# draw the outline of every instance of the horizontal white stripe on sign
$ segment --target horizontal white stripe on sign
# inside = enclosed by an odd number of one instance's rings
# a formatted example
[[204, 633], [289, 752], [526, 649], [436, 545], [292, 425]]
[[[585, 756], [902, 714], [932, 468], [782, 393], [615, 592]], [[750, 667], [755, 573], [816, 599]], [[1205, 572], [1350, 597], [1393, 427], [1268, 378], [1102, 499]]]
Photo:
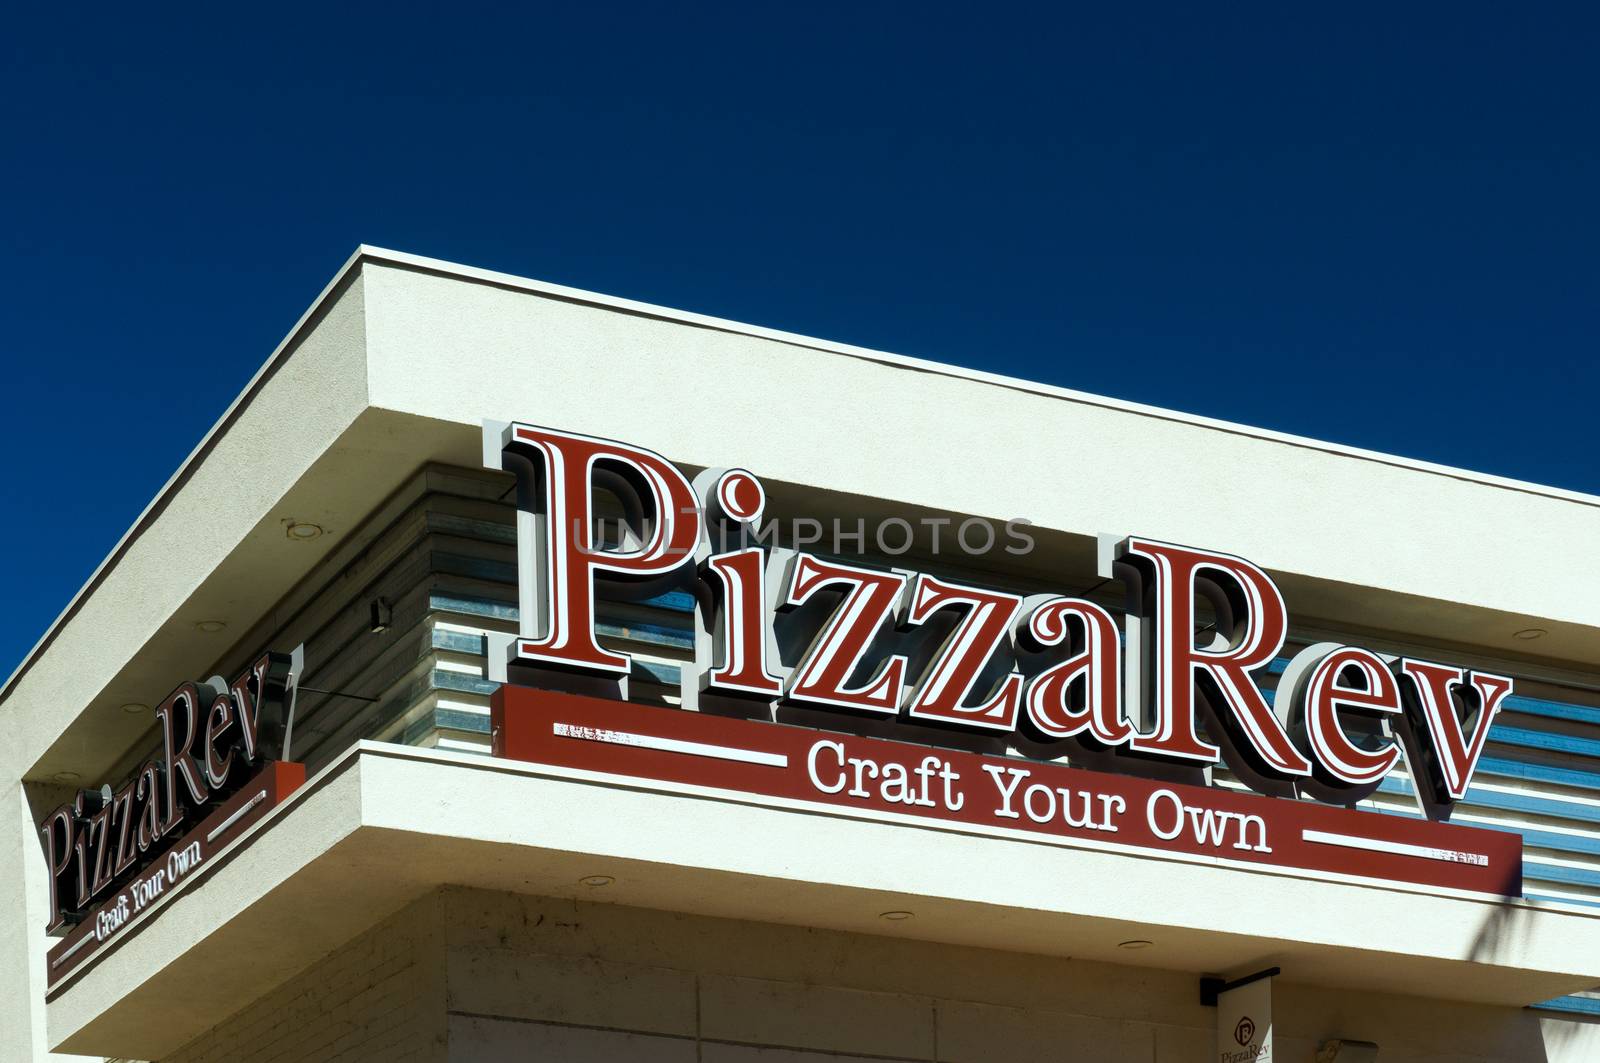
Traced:
[[556, 722], [553, 726], [555, 736], [637, 747], [782, 768], [786, 768], [789, 762], [786, 754], [744, 749], [579, 725]]
[[262, 790], [236, 810], [220, 824], [208, 833], [206, 840], [208, 844], [213, 842], [220, 836], [224, 834], [259, 804], [267, 799], [267, 790]]
[[50, 962], [51, 969], [59, 966], [87, 945], [98, 940], [97, 935], [92, 933], [86, 933]]
[[1484, 854], [1438, 848], [1306, 829], [1301, 832], [1304, 841], [1409, 856], [1438, 861], [1488, 866], [1488, 856]]

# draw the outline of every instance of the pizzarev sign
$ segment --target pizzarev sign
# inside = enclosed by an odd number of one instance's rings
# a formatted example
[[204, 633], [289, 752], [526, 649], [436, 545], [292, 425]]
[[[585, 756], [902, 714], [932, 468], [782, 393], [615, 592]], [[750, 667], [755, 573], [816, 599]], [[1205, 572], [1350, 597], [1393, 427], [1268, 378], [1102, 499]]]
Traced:
[[[765, 486], [744, 468], [709, 469], [691, 480], [663, 456], [635, 445], [521, 423], [486, 423], [485, 462], [517, 475], [520, 631], [494, 663], [513, 684], [494, 699], [496, 747], [502, 754], [561, 767], [991, 831], [1051, 835], [1073, 844], [1130, 847], [1503, 896], [1520, 893], [1520, 837], [1444, 823], [1466, 792], [1494, 718], [1514, 688], [1508, 676], [1325, 642], [1299, 650], [1272, 691], [1260, 682], [1286, 645], [1290, 621], [1283, 594], [1263, 568], [1231, 554], [1131, 535], [1102, 539], [1100, 576], [1122, 585], [1128, 606], [1120, 619], [1094, 600], [1066, 594], [1019, 595], [918, 572], [773, 546], [762, 534]], [[695, 659], [683, 668], [682, 701], [699, 713], [626, 705], [630, 655], [600, 644], [596, 622], [599, 597], [649, 597], [676, 586], [695, 593]], [[1404, 762], [1424, 819], [1383, 816], [1351, 809]], [[1264, 796], [1151, 779], [1200, 774], [1218, 764]], [[929, 737], [929, 747], [860, 734], [885, 726]], [[942, 748], [977, 744], [985, 738], [1004, 756]], [[622, 514], [610, 534], [601, 512]]]

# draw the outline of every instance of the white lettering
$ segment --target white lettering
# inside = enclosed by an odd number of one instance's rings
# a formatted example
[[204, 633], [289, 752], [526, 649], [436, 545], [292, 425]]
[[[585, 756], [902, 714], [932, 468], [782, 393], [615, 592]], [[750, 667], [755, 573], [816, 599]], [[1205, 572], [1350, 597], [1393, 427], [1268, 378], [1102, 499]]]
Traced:
[[[1020, 819], [1022, 815], [1012, 809], [1012, 800], [1018, 786], [1032, 773], [1026, 770], [996, 765], [984, 764], [981, 769], [989, 774], [996, 786], [1003, 803], [1001, 808], [997, 809], [994, 814], [1002, 818]], [[1002, 773], [1009, 775], [1011, 780], [1010, 785], [1005, 785], [1000, 778]]]
[[[830, 741], [820, 741], [813, 745], [808, 755], [807, 763], [808, 775], [811, 782], [820, 792], [831, 794], [838, 793], [845, 788], [845, 778], [843, 770], [844, 758], [844, 747], [841, 743]], [[824, 784], [817, 773], [818, 753], [824, 749], [831, 750], [837, 758], [838, 781], [833, 785]]]
[[[1239, 836], [1234, 846], [1238, 849], [1251, 849], [1258, 852], [1271, 853], [1272, 849], [1267, 845], [1267, 830], [1265, 820], [1257, 815], [1251, 814], [1240, 817]], [[1248, 828], [1253, 825], [1256, 827], [1258, 842], [1252, 846], [1249, 842]]]
[[896, 803], [915, 804], [915, 796], [909, 785], [909, 775], [905, 767], [899, 763], [889, 762], [882, 767], [882, 775], [883, 781], [880, 792], [884, 800]]
[[130, 888], [135, 913], [142, 909], [163, 893], [167, 880], [167, 871], [163, 869], [158, 869], [145, 880], [132, 882]]
[[[858, 799], [869, 799], [875, 796], [888, 803], [939, 808], [939, 802], [934, 799], [933, 778], [942, 781], [943, 808], [950, 811], [959, 811], [966, 799], [956, 786], [961, 777], [946, 760], [934, 755], [925, 756], [916, 768], [893, 760], [880, 763], [870, 758], [849, 755], [845, 743], [834, 741], [818, 741], [810, 748], [807, 758], [807, 773], [811, 785], [824, 794], [841, 794]], [[866, 785], [870, 780], [880, 780], [875, 792]]]
[[1100, 798], [1102, 809], [1101, 823], [1099, 829], [1109, 832], [1118, 832], [1118, 827], [1113, 821], [1113, 815], [1119, 815], [1127, 811], [1127, 802], [1121, 795], [1101, 794]]
[[[1047, 823], [1054, 819], [1056, 811], [1056, 803], [1055, 792], [1048, 787], [1040, 784], [1032, 784], [1023, 793], [1023, 807], [1029, 819], [1037, 823]], [[1041, 812], [1035, 810], [1035, 796], [1045, 798], [1045, 809]]]
[[109, 905], [95, 916], [94, 935], [97, 942], [103, 942], [126, 922], [130, 914], [127, 895], [120, 895], [114, 905]]
[[939, 766], [943, 763], [940, 758], [933, 756], [927, 756], [915, 770], [919, 780], [919, 789], [914, 801], [907, 803], [913, 803], [927, 807], [935, 807], [935, 803], [928, 794], [931, 788], [931, 780]]
[[876, 779], [880, 775], [877, 763], [870, 760], [859, 758], [850, 758], [850, 763], [854, 769], [855, 784], [849, 792], [849, 796], [861, 798], [869, 797], [870, 793], [864, 787], [863, 771], [870, 771], [870, 777]]
[[[1202, 846], [1222, 847], [1229, 839], [1230, 826], [1237, 832], [1232, 848], [1269, 853], [1273, 851], [1268, 844], [1266, 823], [1262, 817], [1199, 807], [1186, 806], [1174, 791], [1163, 789], [1153, 792], [1148, 800], [1146, 813], [1149, 829], [1159, 838], [1168, 842], [1184, 834], [1186, 822], [1193, 841]], [[1164, 828], [1158, 821], [1158, 803], [1163, 801], [1171, 805], [1171, 826]], [[1251, 826], [1255, 828], [1256, 844], [1249, 843]]]
[[[1176, 793], [1164, 788], [1153, 792], [1147, 802], [1147, 819], [1150, 829], [1158, 838], [1169, 841], [1178, 837], [1183, 831], [1184, 815], [1184, 806]], [[1169, 800], [1173, 808], [1173, 824], [1170, 830], [1164, 830], [1157, 824], [1156, 805], [1163, 799]]]
[[939, 775], [944, 784], [944, 799], [945, 807], [952, 811], [959, 811], [964, 805], [964, 794], [953, 793], [952, 784], [960, 778], [959, 773], [954, 772], [949, 762], [944, 762], [941, 767]]
[[200, 864], [202, 855], [199, 842], [195, 841], [180, 851], [174, 851], [170, 854], [167, 861], [166, 873], [169, 881], [175, 882]]
[[1202, 844], [1221, 846], [1224, 842], [1228, 821], [1235, 814], [1229, 813], [1220, 813], [1212, 809], [1201, 809], [1193, 807], [1182, 807], [1191, 822], [1194, 838]]

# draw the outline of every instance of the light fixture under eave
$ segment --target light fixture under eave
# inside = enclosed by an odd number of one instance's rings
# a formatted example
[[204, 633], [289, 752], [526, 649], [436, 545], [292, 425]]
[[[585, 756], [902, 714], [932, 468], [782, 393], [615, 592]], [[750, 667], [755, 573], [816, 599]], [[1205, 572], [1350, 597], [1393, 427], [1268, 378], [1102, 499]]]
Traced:
[[1519, 640], [1528, 641], [1534, 640], [1542, 637], [1548, 633], [1546, 629], [1540, 628], [1530, 628], [1520, 630], [1515, 632], [1513, 637]]
[[914, 913], [903, 910], [895, 910], [880, 913], [880, 918], [887, 921], [896, 922], [901, 922], [910, 920], [914, 918]]
[[227, 625], [226, 621], [218, 620], [204, 620], [195, 623], [194, 627], [198, 631], [205, 633], [214, 633], [219, 632], [225, 629]]
[[68, 784], [76, 782], [81, 779], [81, 775], [77, 772], [64, 770], [56, 772], [51, 776], [52, 780], [58, 783]]
[[128, 702], [121, 705], [120, 708], [122, 712], [132, 715], [139, 714], [149, 711], [150, 707], [143, 703]]
[[590, 887], [596, 888], [608, 886], [615, 882], [615, 878], [607, 875], [590, 875], [580, 879], [580, 884]]
[[307, 541], [320, 537], [324, 532], [324, 528], [316, 523], [289, 520], [285, 524], [286, 536], [292, 540]]
[[1132, 939], [1119, 942], [1117, 947], [1121, 949], [1130, 950], [1139, 950], [1148, 948], [1154, 945], [1152, 941], [1144, 939]]

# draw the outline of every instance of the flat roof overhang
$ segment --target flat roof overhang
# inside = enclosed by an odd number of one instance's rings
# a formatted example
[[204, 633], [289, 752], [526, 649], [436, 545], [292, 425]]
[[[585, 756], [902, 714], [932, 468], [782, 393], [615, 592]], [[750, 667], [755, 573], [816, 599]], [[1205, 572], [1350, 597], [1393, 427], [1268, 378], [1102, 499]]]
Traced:
[[[620, 904], [743, 920], [792, 924], [1199, 973], [1281, 965], [1285, 981], [1508, 1006], [1525, 1006], [1600, 982], [1600, 911], [1521, 901], [1472, 900], [1136, 855], [1092, 851], [762, 806], [739, 798], [675, 793], [564, 777], [557, 770], [501, 759], [361, 742], [248, 832], [208, 873], [176, 888], [97, 963], [67, 977], [47, 1004], [48, 1041], [55, 1052], [162, 1058], [418, 897], [442, 885], [598, 900], [578, 879], [599, 873], [616, 877], [603, 898]], [[899, 908], [917, 913], [911, 922], [885, 924], [879, 913]], [[1117, 948], [1130, 937], [1150, 939], [1155, 947], [1134, 953]]]
[[[1087, 571], [1098, 533], [1133, 533], [1237, 553], [1273, 572], [1297, 621], [1350, 636], [1375, 631], [1387, 646], [1412, 633], [1420, 653], [1445, 652], [1480, 665], [1592, 688], [1600, 653], [1600, 555], [1577, 547], [1600, 536], [1598, 498], [634, 302], [365, 246], [358, 250], [13, 675], [0, 686], [0, 705], [11, 706], [0, 763], [39, 784], [66, 770], [90, 780], [114, 775], [149, 734], [149, 717], [121, 712], [123, 703], [153, 704], [184, 677], [238, 665], [310, 589], [306, 581], [358, 555], [366, 544], [354, 535], [426, 463], [480, 466], [483, 419], [520, 419], [645, 445], [692, 469], [734, 463], [758, 472], [774, 496], [804, 501], [804, 516], [1029, 518], [1043, 544], [1034, 556], [990, 559], [1048, 587], [1065, 558]], [[285, 535], [287, 521], [318, 523], [328, 534], [304, 543]], [[952, 410], [963, 419], [961, 462], [949, 462]], [[1547, 631], [1535, 644], [1514, 637], [1531, 625]], [[225, 633], [201, 633], [197, 623], [225, 620]]]
[[[365, 547], [356, 533], [425, 462], [478, 465], [482, 418], [521, 419], [640, 443], [688, 466], [736, 462], [814, 499], [842, 500], [849, 514], [1029, 516], [1055, 551], [1090, 557], [1095, 533], [1131, 532], [1238, 552], [1279, 578], [1295, 617], [1348, 637], [1364, 631], [1456, 659], [1592, 689], [1600, 653], [1600, 554], [1581, 548], [1600, 535], [1600, 499], [648, 305], [373, 248], [360, 248], [4, 685], [0, 767], [42, 792], [60, 770], [94, 780], [115, 776], [150, 739], [148, 720], [120, 711], [122, 703], [158, 700], [180, 679], [237, 666], [330, 573]], [[373, 907], [410, 882], [412, 860], [447, 866], [452, 835], [360, 816], [352, 823], [333, 816], [324, 829], [344, 831], [295, 874], [347, 886], [361, 865], [395, 879], [366, 883], [361, 896]], [[41, 874], [0, 911], [0, 988], [27, 1002], [28, 1016], [0, 1032], [1, 1052], [30, 1039], [38, 1009]], [[308, 920], [326, 949], [367, 912], [270, 875], [290, 896], [279, 921], [242, 938], [286, 978], [297, 958], [277, 956], [276, 928]], [[1506, 906], [1452, 923], [1451, 980], [1479, 937], [1506, 951], [1515, 932], [1553, 925], [1536, 906]], [[71, 991], [58, 998], [57, 1043], [93, 1037], [112, 1007]], [[1414, 899], [1393, 915], [1341, 908], [1352, 925], [1410, 942]], [[999, 931], [1026, 922], [997, 900], [967, 897], [963, 926], [977, 926], [991, 905], [989, 943], [1005, 947]], [[188, 898], [161, 921], [202, 905], [232, 922], [276, 901], [267, 893], [250, 901]], [[1036, 860], [1060, 892], [1099, 865], [1080, 854]], [[559, 858], [553, 841], [513, 842], [496, 842], [522, 872]], [[716, 871], [784, 895], [788, 879], [770, 872]], [[154, 993], [166, 967], [151, 960], [125, 995]], [[329, 532], [312, 542], [291, 542], [286, 520], [317, 522]], [[1, 818], [30, 835], [34, 814], [17, 795]], [[966, 414], [959, 464], [950, 462], [950, 409]], [[1203, 928], [1224, 904], [1183, 899], [1181, 907]], [[1273, 878], [1278, 904], [1306, 906], [1304, 887]], [[1178, 880], [1165, 875], [1144, 897], [1171, 907]], [[1189, 867], [1196, 888], [1234, 890], [1240, 877], [1216, 879]], [[1502, 967], [1560, 973], [1576, 965], [1537, 958]], [[1530, 1001], [1583, 983], [1552, 978]], [[912, 932], [928, 937], [938, 892]], [[1389, 973], [1368, 954], [1362, 983]], [[201, 634], [198, 621], [226, 619], [226, 633]], [[1240, 919], [1238, 933], [1258, 943], [1267, 933]], [[1536, 644], [1515, 639], [1529, 625], [1548, 631]], [[614, 891], [626, 903], [663, 903], [624, 889]], [[1528, 955], [1567, 954], [1540, 939]], [[1177, 954], [1177, 922], [1158, 962]], [[195, 926], [194, 943], [227, 929]], [[217, 1001], [193, 1006], [214, 1020]], [[194, 992], [213, 993], [214, 971]], [[681, 807], [656, 796], [646, 808]], [[952, 857], [972, 851], [945, 840]], [[1570, 931], [1592, 953], [1589, 934]]]

